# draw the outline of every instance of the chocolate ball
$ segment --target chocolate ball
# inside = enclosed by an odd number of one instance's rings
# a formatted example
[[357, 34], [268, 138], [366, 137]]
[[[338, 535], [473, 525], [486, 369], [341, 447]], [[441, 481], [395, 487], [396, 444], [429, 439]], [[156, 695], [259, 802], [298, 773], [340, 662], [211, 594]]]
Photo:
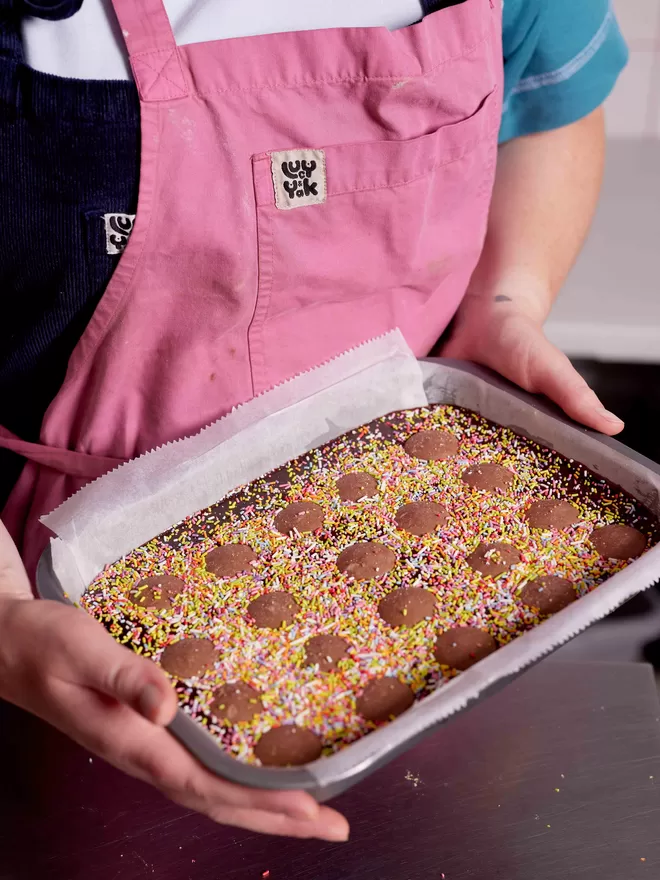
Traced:
[[571, 581], [559, 576], [548, 576], [540, 577], [525, 584], [518, 595], [522, 603], [537, 610], [544, 615], [559, 611], [577, 599], [577, 594]]
[[395, 518], [398, 528], [416, 536], [423, 536], [432, 532], [438, 527], [446, 524], [448, 517], [446, 509], [440, 504], [429, 501], [418, 501], [405, 504], [397, 510]]
[[318, 665], [320, 672], [329, 672], [335, 669], [338, 661], [345, 657], [349, 646], [347, 641], [337, 635], [321, 634], [312, 637], [305, 643], [306, 659], [308, 665]]
[[390, 548], [377, 542], [359, 542], [344, 549], [339, 555], [337, 561], [337, 566], [340, 571], [350, 577], [360, 580], [368, 580], [380, 578], [392, 569], [396, 561], [396, 555]]
[[180, 679], [187, 679], [200, 676], [212, 668], [218, 658], [218, 652], [211, 640], [204, 638], [184, 638], [172, 643], [165, 648], [160, 658], [160, 666], [171, 675]]
[[257, 559], [257, 555], [248, 545], [240, 543], [232, 543], [216, 547], [206, 554], [205, 561], [207, 571], [220, 578], [231, 577], [251, 571], [253, 562]]
[[309, 729], [298, 727], [295, 723], [272, 728], [261, 736], [255, 746], [254, 751], [256, 756], [264, 766], [273, 766], [280, 767], [305, 765], [318, 759], [322, 752], [322, 743], [319, 737]]
[[594, 529], [591, 535], [591, 543], [603, 557], [624, 560], [640, 556], [646, 548], [647, 542], [646, 536], [635, 528], [621, 524], [612, 524]]
[[387, 676], [370, 681], [357, 699], [356, 704], [357, 711], [365, 720], [377, 723], [385, 722], [397, 717], [412, 706], [414, 702], [414, 696], [410, 687], [396, 678]]
[[141, 579], [137, 584], [132, 587], [128, 594], [133, 603], [144, 608], [156, 610], [163, 610], [172, 607], [174, 598], [186, 589], [186, 583], [179, 578], [171, 575], [164, 574]]
[[496, 650], [498, 646], [494, 638], [488, 633], [476, 627], [464, 626], [457, 626], [442, 633], [437, 639], [435, 644], [434, 655], [438, 663], [460, 671], [467, 669]]
[[410, 628], [433, 615], [436, 604], [436, 596], [428, 590], [412, 587], [396, 589], [387, 594], [380, 602], [378, 606], [378, 612], [382, 619], [392, 627], [403, 627]]
[[468, 467], [462, 474], [461, 478], [466, 485], [476, 490], [491, 492], [505, 492], [511, 484], [514, 478], [514, 474], [508, 469], [496, 463], [483, 463]]
[[472, 569], [484, 575], [495, 577], [510, 569], [514, 565], [520, 562], [521, 557], [519, 551], [514, 547], [504, 542], [496, 542], [492, 543], [482, 543], [465, 559]]
[[567, 501], [558, 499], [545, 499], [533, 503], [524, 514], [531, 528], [547, 530], [553, 529], [560, 530], [566, 529], [578, 522], [580, 518], [578, 510]]
[[454, 456], [458, 450], [458, 441], [452, 434], [441, 430], [423, 430], [410, 436], [403, 445], [405, 451], [413, 457], [427, 461], [444, 460]]
[[323, 508], [315, 502], [293, 502], [279, 512], [275, 518], [276, 529], [287, 536], [295, 532], [301, 533], [316, 531], [322, 527], [324, 522], [324, 515]]
[[262, 594], [250, 602], [247, 609], [256, 626], [263, 629], [276, 629], [291, 624], [296, 616], [300, 611], [300, 607], [289, 593], [282, 591], [275, 591], [268, 593]]
[[336, 481], [336, 487], [339, 495], [342, 501], [356, 502], [366, 498], [373, 497], [378, 491], [378, 484], [376, 480], [372, 475], [362, 472], [352, 472], [344, 475]]
[[258, 714], [263, 711], [263, 704], [261, 700], [259, 691], [244, 682], [236, 682], [223, 685], [214, 692], [213, 699], [210, 707], [213, 714], [222, 722], [233, 724], [250, 721]]

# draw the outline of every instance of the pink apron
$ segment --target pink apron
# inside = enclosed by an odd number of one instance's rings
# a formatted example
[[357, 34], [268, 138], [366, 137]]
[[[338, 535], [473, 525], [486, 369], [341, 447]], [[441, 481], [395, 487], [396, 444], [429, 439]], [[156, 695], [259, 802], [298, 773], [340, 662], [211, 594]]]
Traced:
[[428, 352], [455, 313], [482, 248], [494, 171], [501, 109], [502, 65], [500, 4], [490, 0], [466, 0], [394, 33], [382, 28], [336, 29], [257, 36], [177, 47], [161, 0], [113, 0], [140, 95], [142, 152], [137, 219], [113, 278], [70, 359], [64, 384], [45, 415], [39, 444], [29, 444], [0, 429], [0, 444], [23, 454], [28, 460], [2, 516], [18, 544], [31, 574], [49, 533], [37, 520], [89, 480], [158, 445], [193, 433], [249, 398], [372, 337], [398, 326], [418, 356]]

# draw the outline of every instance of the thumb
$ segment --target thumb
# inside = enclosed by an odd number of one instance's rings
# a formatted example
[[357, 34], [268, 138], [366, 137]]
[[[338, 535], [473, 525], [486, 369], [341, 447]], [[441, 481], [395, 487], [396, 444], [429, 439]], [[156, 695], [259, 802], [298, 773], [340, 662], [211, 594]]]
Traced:
[[16, 546], [2, 522], [0, 520], [0, 595], [6, 595], [12, 598], [21, 598], [32, 599], [32, 592], [29, 580]]
[[177, 707], [176, 694], [167, 676], [155, 663], [134, 653], [131, 649], [119, 644], [107, 633], [99, 623], [81, 611], [85, 618], [85, 624], [75, 638], [75, 650], [78, 661], [84, 657], [84, 683], [89, 687], [121, 703], [129, 706], [152, 723], [162, 726], [169, 724], [174, 717]]
[[543, 394], [555, 402], [574, 420], [603, 433], [612, 435], [620, 432], [624, 426], [623, 421], [604, 407], [595, 393], [573, 366], [567, 356], [542, 336], [536, 344], [528, 366], [528, 377], [531, 391]]

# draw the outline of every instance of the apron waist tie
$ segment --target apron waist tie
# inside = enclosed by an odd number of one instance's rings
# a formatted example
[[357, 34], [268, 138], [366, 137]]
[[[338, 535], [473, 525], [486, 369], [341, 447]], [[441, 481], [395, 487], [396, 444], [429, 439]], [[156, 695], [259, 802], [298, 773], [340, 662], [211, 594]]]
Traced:
[[93, 480], [124, 463], [127, 459], [100, 456], [41, 444], [24, 441], [5, 428], [0, 425], [0, 447], [15, 452], [30, 461], [57, 471], [63, 474], [88, 480]]

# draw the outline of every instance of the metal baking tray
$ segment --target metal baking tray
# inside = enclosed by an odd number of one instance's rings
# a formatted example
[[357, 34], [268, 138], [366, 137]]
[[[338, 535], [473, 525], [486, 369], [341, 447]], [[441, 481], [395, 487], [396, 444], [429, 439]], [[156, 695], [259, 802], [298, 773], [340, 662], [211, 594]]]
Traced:
[[[244, 764], [223, 752], [212, 735], [180, 709], [169, 727], [170, 732], [212, 772], [235, 783], [255, 788], [306, 791], [322, 802], [335, 797], [405, 751], [460, 711], [498, 690], [593, 623], [660, 579], [660, 544], [588, 594], [464, 672], [415, 705], [397, 719], [335, 753], [300, 768], [267, 768]], [[426, 359], [421, 362], [429, 402], [461, 405], [579, 461], [619, 485], [660, 516], [660, 466], [617, 441], [576, 425], [551, 404], [524, 392], [479, 366], [439, 359]], [[40, 559], [35, 580], [40, 597], [72, 604], [53, 570], [50, 546]]]

